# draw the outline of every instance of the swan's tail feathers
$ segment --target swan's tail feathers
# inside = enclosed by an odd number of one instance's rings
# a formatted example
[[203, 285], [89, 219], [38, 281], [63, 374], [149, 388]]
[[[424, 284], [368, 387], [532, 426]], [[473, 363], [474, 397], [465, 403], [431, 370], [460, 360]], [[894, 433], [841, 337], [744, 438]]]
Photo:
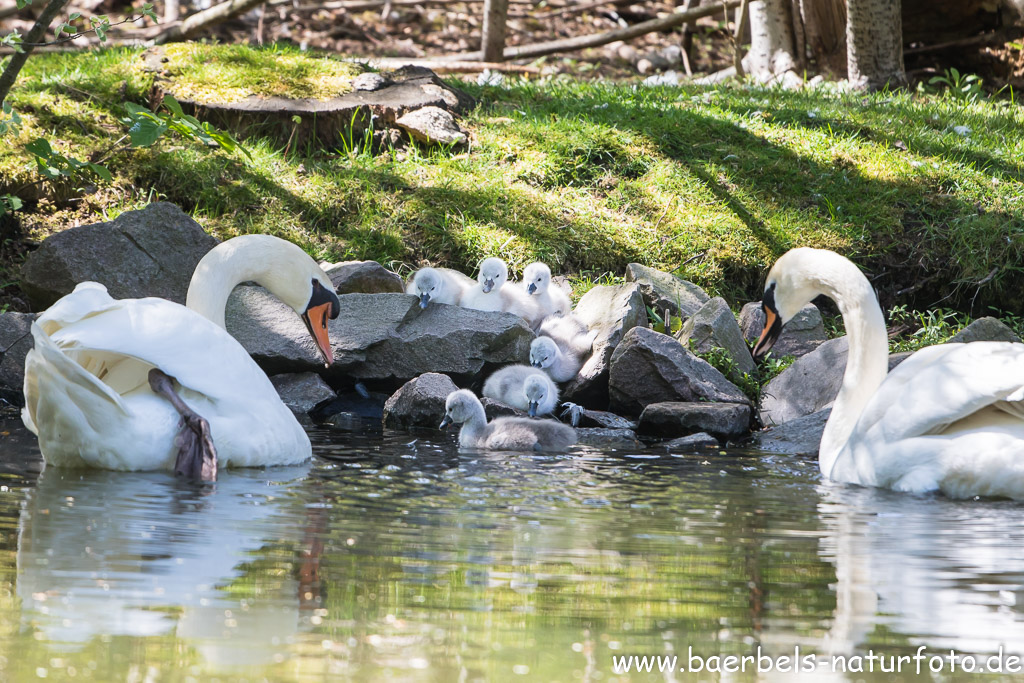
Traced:
[[83, 419], [96, 429], [103, 425], [93, 425], [91, 416], [108, 415], [111, 409], [125, 417], [129, 417], [129, 410], [119, 395], [65, 354], [52, 340], [37, 323], [33, 323], [31, 329], [34, 341], [34, 348], [30, 350], [26, 358], [24, 393], [26, 404], [22, 412], [23, 421], [29, 430], [38, 435], [38, 425], [46, 421], [57, 403], [76, 406]]

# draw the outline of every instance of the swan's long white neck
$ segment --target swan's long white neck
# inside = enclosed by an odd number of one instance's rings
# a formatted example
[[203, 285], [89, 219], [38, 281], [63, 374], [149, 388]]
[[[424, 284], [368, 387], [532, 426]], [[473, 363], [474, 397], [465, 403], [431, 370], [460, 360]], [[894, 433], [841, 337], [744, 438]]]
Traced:
[[297, 245], [268, 235], [246, 235], [220, 244], [201, 259], [192, 276], [185, 305], [223, 328], [225, 327], [225, 312], [228, 299], [235, 286], [247, 281], [258, 282], [299, 313], [308, 302], [310, 293], [309, 258]]
[[847, 442], [864, 408], [883, 381], [888, 371], [888, 346], [886, 328], [882, 312], [870, 283], [852, 263], [840, 257], [841, 261], [832, 263], [822, 276], [819, 285], [821, 292], [835, 301], [842, 315], [848, 339], [849, 351], [843, 382], [822, 435], [819, 454], [819, 465], [824, 475], [829, 476], [841, 451]]

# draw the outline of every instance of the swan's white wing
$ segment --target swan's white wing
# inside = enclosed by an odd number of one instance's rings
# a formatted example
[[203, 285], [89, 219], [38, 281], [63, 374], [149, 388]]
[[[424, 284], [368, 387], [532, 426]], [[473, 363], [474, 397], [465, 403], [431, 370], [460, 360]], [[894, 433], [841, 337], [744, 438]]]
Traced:
[[[83, 318], [52, 333], [51, 338], [67, 354], [84, 365], [112, 360], [106, 372], [117, 372], [116, 357], [131, 357], [173, 376], [181, 385], [215, 400], [248, 395], [254, 401], [262, 394], [276, 398], [276, 393], [266, 376], [239, 343], [224, 330], [209, 320], [179, 304], [156, 298], [117, 300], [100, 312]], [[149, 381], [137, 368], [133, 379], [140, 384]], [[126, 392], [133, 387], [122, 384], [119, 389]], [[89, 367], [98, 374], [104, 371]], [[112, 378], [104, 377], [110, 384]]]
[[[1019, 488], [1024, 492], [1019, 469], [1024, 468], [1024, 344], [1000, 342], [975, 342], [968, 344], [948, 344], [929, 347], [914, 354], [889, 374], [863, 411], [832, 473], [832, 478], [913, 491], [947, 489], [954, 476], [957, 492], [978, 495], [1012, 495]], [[1016, 483], [997, 486], [999, 478], [1012, 477]]]

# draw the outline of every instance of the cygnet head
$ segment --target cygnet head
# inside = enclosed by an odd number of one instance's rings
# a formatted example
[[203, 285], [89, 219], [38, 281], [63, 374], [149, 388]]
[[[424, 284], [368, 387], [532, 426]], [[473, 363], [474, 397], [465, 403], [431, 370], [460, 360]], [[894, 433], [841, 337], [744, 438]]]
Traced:
[[482, 262], [478, 276], [478, 280], [482, 286], [484, 293], [488, 293], [493, 289], [499, 289], [506, 283], [508, 276], [507, 264], [502, 259], [495, 257], [491, 257]]
[[479, 399], [469, 390], [458, 390], [449, 394], [446, 400], [446, 414], [440, 426], [441, 430], [453, 423], [457, 424], [461, 424], [470, 419], [474, 412], [474, 404], [479, 404]]
[[528, 413], [530, 417], [536, 417], [539, 405], [542, 402], [547, 398], [549, 388], [549, 384], [546, 378], [536, 375], [532, 375], [525, 380], [524, 387], [524, 393], [528, 403]]
[[532, 366], [543, 369], [549, 367], [554, 363], [558, 353], [558, 348], [554, 341], [549, 337], [537, 337], [531, 344], [530, 351], [530, 362]]
[[551, 273], [550, 268], [545, 264], [538, 261], [527, 266], [524, 271], [523, 279], [527, 286], [527, 294], [543, 293], [547, 290], [551, 280]]
[[429, 303], [430, 299], [440, 295], [443, 281], [439, 273], [433, 268], [423, 268], [415, 273], [413, 280], [415, 295], [419, 297], [420, 301], [420, 307], [425, 309]]

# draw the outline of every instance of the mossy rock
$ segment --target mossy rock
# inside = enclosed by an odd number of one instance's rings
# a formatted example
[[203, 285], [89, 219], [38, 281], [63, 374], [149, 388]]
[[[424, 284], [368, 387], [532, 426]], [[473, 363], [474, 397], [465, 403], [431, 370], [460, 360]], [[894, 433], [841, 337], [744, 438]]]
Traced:
[[372, 91], [359, 83], [358, 77], [370, 70], [365, 65], [289, 48], [257, 48], [241, 45], [212, 45], [184, 43], [152, 48], [143, 53], [141, 69], [155, 73], [153, 99], [158, 102], [165, 92], [171, 94], [192, 114], [240, 137], [261, 136], [298, 148], [313, 145], [332, 149], [361, 144], [370, 126], [374, 133], [390, 126], [405, 113], [426, 106], [437, 106], [458, 114], [474, 105], [472, 98], [444, 84], [431, 70], [410, 65], [381, 75]]

